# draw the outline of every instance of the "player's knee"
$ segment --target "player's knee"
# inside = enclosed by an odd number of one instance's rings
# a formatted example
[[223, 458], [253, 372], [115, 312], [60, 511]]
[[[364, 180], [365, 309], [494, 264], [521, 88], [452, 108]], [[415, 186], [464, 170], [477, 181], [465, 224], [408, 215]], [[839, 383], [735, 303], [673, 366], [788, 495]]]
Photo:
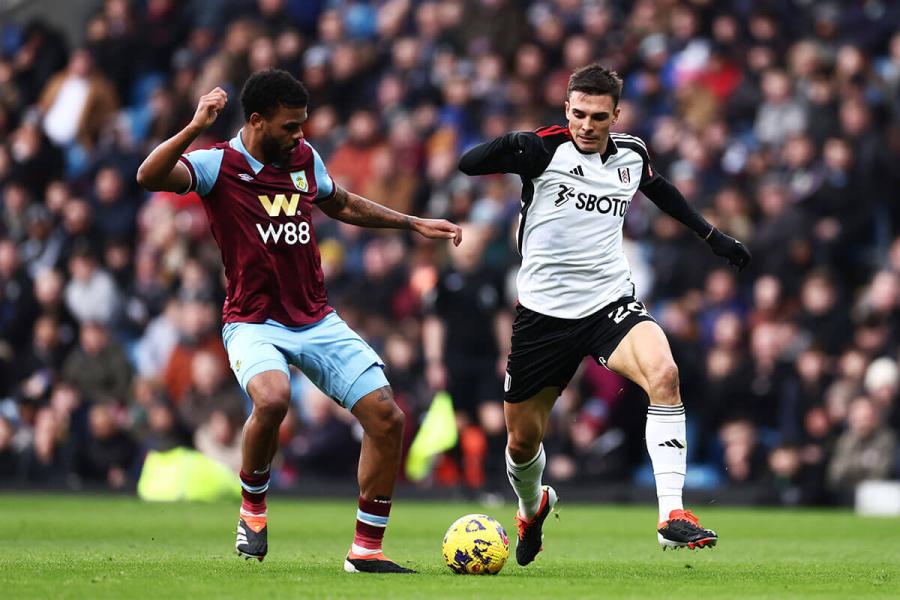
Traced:
[[507, 443], [507, 450], [514, 463], [518, 464], [522, 464], [531, 460], [536, 456], [540, 448], [540, 439], [532, 439], [528, 436], [514, 435], [511, 431]]
[[268, 423], [280, 424], [288, 410], [290, 402], [290, 385], [287, 377], [283, 380], [273, 379], [260, 382], [254, 387], [251, 395], [254, 406], [254, 412], [257, 418]]
[[377, 402], [373, 404], [374, 410], [369, 409], [367, 417], [359, 419], [364, 429], [369, 436], [382, 439], [395, 439], [399, 440], [402, 436], [405, 424], [405, 414], [394, 401], [391, 388], [387, 386], [376, 391], [380, 394]]
[[656, 368], [650, 378], [650, 390], [652, 398], [655, 403], [668, 404], [676, 404], [679, 400], [679, 373], [677, 365], [672, 361], [668, 361]]
[[405, 414], [392, 400], [389, 406], [386, 406], [384, 411], [373, 421], [369, 425], [366, 429], [366, 433], [373, 437], [383, 439], [401, 439], [405, 424]]
[[404, 412], [394, 403], [393, 408], [388, 418], [386, 426], [387, 426], [388, 435], [398, 438], [402, 438], [405, 425], [405, 421], [406, 417]]
[[284, 418], [289, 408], [289, 396], [275, 395], [271, 396], [262, 396], [254, 402], [254, 411], [260, 419], [272, 424], [280, 424]]

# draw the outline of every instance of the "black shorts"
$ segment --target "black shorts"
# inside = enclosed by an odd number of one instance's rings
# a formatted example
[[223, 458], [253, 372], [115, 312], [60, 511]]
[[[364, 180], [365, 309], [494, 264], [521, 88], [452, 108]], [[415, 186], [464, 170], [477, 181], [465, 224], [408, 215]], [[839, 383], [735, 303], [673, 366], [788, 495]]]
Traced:
[[630, 295], [619, 299], [588, 316], [578, 319], [566, 319], [547, 316], [518, 305], [513, 327], [511, 346], [504, 389], [504, 401], [514, 403], [525, 401], [547, 387], [565, 388], [585, 356], [590, 356], [603, 366], [626, 334], [637, 324], [643, 321], [654, 321], [642, 303]]

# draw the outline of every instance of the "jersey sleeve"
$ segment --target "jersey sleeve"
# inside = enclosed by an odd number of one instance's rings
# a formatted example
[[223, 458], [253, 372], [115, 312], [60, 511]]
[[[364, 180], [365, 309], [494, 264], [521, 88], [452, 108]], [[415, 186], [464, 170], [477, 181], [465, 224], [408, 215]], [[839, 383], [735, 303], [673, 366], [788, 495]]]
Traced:
[[713, 228], [711, 224], [706, 221], [704, 217], [691, 206], [677, 188], [661, 176], [657, 175], [652, 181], [640, 188], [644, 195], [663, 211], [690, 228], [699, 236], [706, 239]]
[[224, 154], [223, 149], [202, 149], [190, 152], [180, 157], [180, 161], [187, 167], [191, 177], [191, 182], [188, 188], [180, 193], [185, 194], [195, 190], [199, 195], [204, 196], [210, 192], [217, 179]]
[[544, 145], [542, 138], [532, 132], [512, 132], [469, 149], [459, 160], [459, 170], [468, 175], [482, 175], [498, 173], [513, 173], [532, 178], [540, 174], [547, 166], [552, 158]]
[[641, 189], [657, 180], [660, 176], [652, 165], [648, 150], [644, 141], [636, 137], [632, 137], [635, 144], [634, 148], [641, 156], [643, 160], [639, 189]]
[[318, 152], [307, 142], [314, 155], [314, 170], [317, 186], [317, 198], [316, 202], [324, 201], [331, 198], [334, 194], [335, 190], [335, 186], [334, 182], [330, 176], [325, 165]]

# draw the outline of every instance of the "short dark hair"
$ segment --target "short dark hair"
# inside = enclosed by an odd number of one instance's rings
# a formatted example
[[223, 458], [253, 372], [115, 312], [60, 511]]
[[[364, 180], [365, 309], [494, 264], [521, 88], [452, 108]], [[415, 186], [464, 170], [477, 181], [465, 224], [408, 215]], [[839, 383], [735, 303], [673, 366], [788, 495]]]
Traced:
[[567, 99], [574, 90], [590, 95], [611, 95], [615, 107], [618, 105], [623, 83], [622, 78], [614, 71], [608, 70], [596, 62], [576, 69], [569, 78], [567, 90]]
[[241, 102], [244, 113], [245, 120], [249, 121], [252, 113], [258, 113], [264, 117], [269, 118], [281, 106], [292, 108], [300, 108], [308, 106], [309, 94], [304, 85], [285, 70], [277, 69], [270, 69], [254, 73], [246, 82], [241, 93]]

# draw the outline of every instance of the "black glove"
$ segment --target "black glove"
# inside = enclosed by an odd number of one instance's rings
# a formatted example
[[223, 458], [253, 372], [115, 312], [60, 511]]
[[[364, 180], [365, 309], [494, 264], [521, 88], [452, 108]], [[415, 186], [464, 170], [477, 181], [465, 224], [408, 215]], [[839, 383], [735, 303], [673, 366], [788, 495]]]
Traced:
[[706, 239], [714, 254], [726, 258], [729, 264], [735, 267], [740, 271], [748, 264], [751, 258], [751, 254], [741, 242], [723, 233], [714, 227]]

